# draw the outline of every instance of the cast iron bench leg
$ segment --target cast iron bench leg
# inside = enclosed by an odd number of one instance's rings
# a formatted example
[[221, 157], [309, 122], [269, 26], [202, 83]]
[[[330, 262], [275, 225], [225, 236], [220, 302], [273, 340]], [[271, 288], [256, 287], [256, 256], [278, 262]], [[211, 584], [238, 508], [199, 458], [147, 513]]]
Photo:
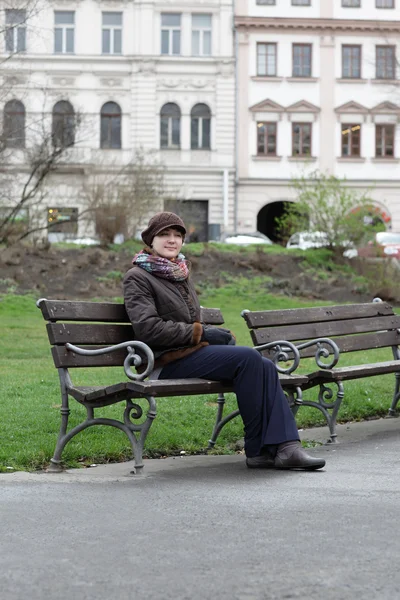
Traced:
[[389, 410], [389, 416], [396, 416], [396, 408], [400, 398], [400, 373], [396, 373], [395, 375], [396, 381], [395, 385], [395, 389], [391, 406]]
[[218, 406], [216, 420], [212, 434], [212, 435], [208, 443], [208, 450], [212, 449], [215, 445], [220, 432], [225, 425], [234, 418], [240, 414], [239, 410], [235, 410], [224, 418], [223, 417], [223, 413], [225, 402], [225, 398], [223, 393], [218, 394], [217, 402]]
[[[333, 390], [329, 388], [326, 384], [320, 384], [318, 398], [318, 402], [316, 402], [305, 400], [302, 402], [304, 406], [310, 406], [319, 409], [323, 414], [325, 416], [330, 433], [330, 438], [328, 442], [332, 443], [336, 442], [337, 435], [336, 430], [336, 420], [338, 412], [344, 396], [344, 391], [343, 384], [340, 380], [336, 382], [332, 382], [337, 388], [336, 398], [332, 403], [330, 401], [334, 394]], [[328, 413], [330, 409], [332, 413]]]

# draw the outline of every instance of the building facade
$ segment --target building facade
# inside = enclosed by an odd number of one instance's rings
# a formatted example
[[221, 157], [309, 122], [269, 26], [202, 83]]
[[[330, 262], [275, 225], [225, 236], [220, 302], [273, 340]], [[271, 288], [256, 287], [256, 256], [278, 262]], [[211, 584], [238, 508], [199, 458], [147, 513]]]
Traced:
[[16, 180], [23, 182], [26, 175], [26, 159], [40, 124], [59, 136], [68, 135], [68, 125], [79, 113], [80, 125], [73, 145], [64, 156], [58, 169], [49, 179], [47, 194], [31, 211], [36, 211], [42, 224], [55, 218], [61, 222], [51, 231], [78, 236], [87, 234], [87, 224], [78, 218], [83, 209], [82, 190], [88, 177], [101, 173], [113, 172], [130, 163], [138, 150], [153, 152], [165, 168], [165, 185], [172, 199], [182, 201], [186, 218], [195, 213], [197, 222], [192, 223], [198, 239], [207, 239], [209, 225], [214, 225], [214, 231], [232, 230], [234, 215], [234, 148], [235, 94], [232, 4], [230, 0], [164, 0], [56, 0], [37, 6], [28, 16], [27, 9], [4, 10], [1, 71], [2, 79], [3, 137], [12, 151], [3, 162], [3, 170], [14, 171]]
[[348, 185], [361, 192], [367, 191], [373, 201], [374, 209], [387, 228], [400, 231], [400, 74], [399, 63], [400, 1], [393, 0], [238, 0], [236, 10], [238, 95], [237, 100], [238, 122], [238, 205], [237, 228], [244, 232], [258, 229], [275, 239], [274, 218], [280, 215], [286, 202], [294, 201], [291, 179], [317, 171], [347, 179]]

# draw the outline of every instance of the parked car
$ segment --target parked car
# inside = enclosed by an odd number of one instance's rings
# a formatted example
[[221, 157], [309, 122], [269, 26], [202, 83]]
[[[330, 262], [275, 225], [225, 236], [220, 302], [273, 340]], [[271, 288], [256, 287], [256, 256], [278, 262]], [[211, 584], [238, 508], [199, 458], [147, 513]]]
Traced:
[[[305, 232], [297, 232], [290, 237], [287, 243], [286, 247], [292, 249], [297, 249], [306, 250], [312, 248], [319, 248], [328, 246], [328, 237], [326, 233], [317, 231], [311, 232], [303, 231]], [[346, 248], [342, 255], [347, 258], [353, 258], [358, 256], [358, 251], [350, 241], [343, 244]]]
[[372, 240], [369, 240], [365, 245], [361, 245], [358, 249], [358, 255], [361, 257], [388, 257], [400, 258], [400, 233], [396, 232], [382, 231], [375, 234]]
[[328, 245], [328, 240], [327, 235], [323, 232], [316, 231], [312, 232], [302, 231], [304, 232], [298, 232], [293, 234], [289, 239], [286, 246], [288, 248], [305, 250], [311, 248], [316, 248], [323, 247]]
[[253, 244], [268, 244], [270, 245], [274, 243], [266, 236], [260, 232], [256, 232], [252, 233], [237, 233], [229, 235], [221, 240], [224, 243], [241, 245], [242, 246], [247, 246]]

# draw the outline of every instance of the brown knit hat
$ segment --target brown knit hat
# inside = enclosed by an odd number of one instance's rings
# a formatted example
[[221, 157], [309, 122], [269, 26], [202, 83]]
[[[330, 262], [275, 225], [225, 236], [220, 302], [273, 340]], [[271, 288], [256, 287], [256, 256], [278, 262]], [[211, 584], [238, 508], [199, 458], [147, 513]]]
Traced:
[[143, 242], [150, 247], [154, 237], [160, 233], [164, 229], [172, 227], [180, 230], [183, 234], [183, 238], [185, 237], [186, 229], [183, 221], [179, 216], [171, 212], [158, 212], [149, 221], [147, 229], [144, 230], [141, 235]]

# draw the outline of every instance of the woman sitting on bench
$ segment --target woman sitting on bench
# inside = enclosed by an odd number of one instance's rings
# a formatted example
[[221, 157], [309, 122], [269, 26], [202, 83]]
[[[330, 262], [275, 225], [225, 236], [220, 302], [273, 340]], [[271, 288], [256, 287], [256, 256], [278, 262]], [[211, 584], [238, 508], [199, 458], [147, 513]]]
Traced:
[[326, 462], [322, 459], [311, 457], [302, 449], [295, 421], [279, 381], [278, 374], [274, 364], [251, 347], [235, 346], [235, 339], [228, 329], [202, 325], [200, 321], [200, 305], [189, 275], [189, 265], [181, 251], [186, 232], [185, 225], [179, 216], [170, 212], [161, 212], [152, 217], [142, 237], [146, 247], [133, 258], [133, 266], [124, 277], [124, 290], [125, 306], [134, 330], [135, 339], [144, 342], [152, 348], [155, 356], [155, 369], [151, 378], [168, 379], [201, 378], [217, 381], [233, 380], [239, 410], [244, 423], [246, 464], [250, 468], [303, 469], [311, 470], [323, 468]]

